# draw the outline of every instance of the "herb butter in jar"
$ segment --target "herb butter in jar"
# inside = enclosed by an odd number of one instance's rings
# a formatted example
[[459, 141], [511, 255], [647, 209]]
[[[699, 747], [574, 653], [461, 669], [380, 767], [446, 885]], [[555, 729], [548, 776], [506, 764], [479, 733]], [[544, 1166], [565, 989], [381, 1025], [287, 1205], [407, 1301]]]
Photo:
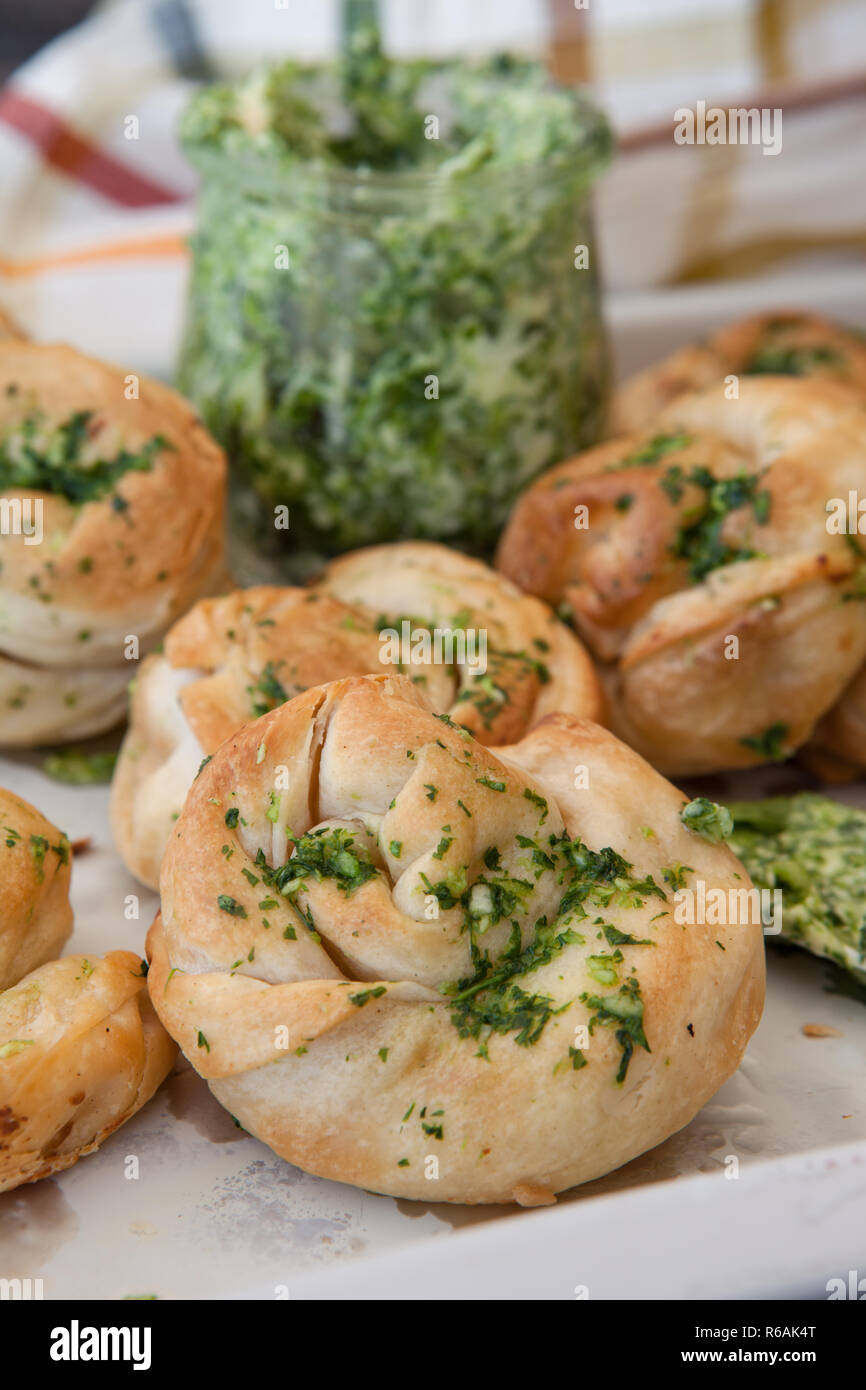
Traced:
[[202, 178], [180, 383], [229, 453], [236, 475], [264, 509], [287, 505], [294, 565], [347, 548], [400, 537], [439, 539], [483, 554], [490, 551], [514, 497], [537, 472], [598, 438], [604, 404], [606, 366], [591, 234], [589, 187], [610, 152], [608, 126], [580, 91], [553, 88], [543, 66], [507, 56], [475, 64], [390, 61], [382, 54], [375, 29], [366, 29], [331, 68], [283, 64], [234, 84], [203, 88], [182, 118], [182, 143]]

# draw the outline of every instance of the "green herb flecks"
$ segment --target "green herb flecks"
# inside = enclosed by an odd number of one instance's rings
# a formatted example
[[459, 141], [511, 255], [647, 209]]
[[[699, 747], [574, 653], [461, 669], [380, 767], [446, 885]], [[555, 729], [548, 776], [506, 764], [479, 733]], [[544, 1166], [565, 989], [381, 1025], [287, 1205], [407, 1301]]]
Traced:
[[757, 349], [741, 370], [746, 375], [767, 374], [793, 376], [809, 376], [822, 367], [837, 368], [844, 363], [843, 354], [825, 345], [777, 347], [766, 345]]
[[730, 478], [717, 478], [704, 466], [694, 467], [687, 473], [678, 465], [667, 470], [660, 482], [672, 503], [680, 502], [687, 482], [702, 490], [703, 496], [699, 503], [687, 512], [671, 548], [673, 554], [687, 562], [690, 581], [697, 584], [715, 569], [753, 557], [758, 553], [753, 547], [729, 544], [722, 536], [723, 527], [730, 514], [751, 505], [757, 525], [765, 525], [769, 518], [770, 493], [760, 489], [760, 475], [742, 472]]
[[42, 767], [46, 775], [57, 781], [73, 785], [89, 785], [109, 783], [112, 778], [118, 754], [111, 752], [102, 752], [90, 753], [71, 748], [54, 750], [44, 758]]
[[291, 697], [277, 677], [275, 663], [267, 662], [254, 684], [250, 685], [247, 689], [251, 699], [252, 715], [259, 717], [283, 704]]
[[757, 754], [763, 761], [778, 762], [784, 761], [791, 756], [794, 750], [786, 747], [784, 742], [789, 732], [789, 726], [784, 722], [776, 721], [759, 734], [743, 736], [737, 741], [743, 746]]
[[316, 881], [332, 880], [347, 897], [380, 872], [371, 861], [365, 846], [356, 843], [356, 836], [350, 831], [340, 827], [332, 829], [326, 828], [309, 832], [299, 837], [289, 837], [295, 851], [284, 865], [277, 869], [257, 863], [268, 886], [275, 888], [284, 896], [291, 896], [298, 892], [310, 878]]
[[160, 452], [173, 446], [161, 435], [155, 436], [134, 453], [122, 448], [111, 457], [85, 460], [83, 455], [99, 429], [99, 422], [92, 411], [76, 411], [56, 427], [49, 426], [38, 412], [28, 416], [0, 441], [0, 490], [30, 489], [64, 497], [71, 502], [81, 504], [101, 499], [129, 472], [151, 471]]
[[247, 909], [230, 895], [224, 894], [220, 894], [217, 898], [217, 906], [224, 912], [231, 916], [242, 918], [247, 918]]
[[647, 466], [657, 463], [667, 454], [687, 448], [693, 441], [692, 436], [683, 432], [672, 434], [660, 434], [653, 437], [648, 442], [613, 466], [616, 470], [635, 466]]
[[640, 879], [633, 876], [632, 865], [610, 847], [597, 851], [590, 850], [580, 839], [552, 836], [550, 841], [552, 849], [564, 866], [563, 879], [567, 879], [568, 885], [559, 905], [559, 916], [587, 917], [587, 905], [604, 910], [611, 905], [622, 907], [639, 907], [650, 895], [666, 902], [666, 894], [650, 875]]
[[685, 827], [711, 843], [721, 843], [730, 837], [734, 825], [729, 810], [724, 806], [714, 802], [705, 797], [698, 797], [685, 804], [680, 813], [680, 820]]
[[602, 996], [585, 994], [580, 996], [581, 1001], [594, 1013], [589, 1025], [590, 1035], [594, 1033], [596, 1025], [615, 1029], [615, 1038], [621, 1049], [621, 1058], [616, 1077], [617, 1085], [624, 1082], [635, 1046], [639, 1046], [649, 1053], [651, 1049], [644, 1033], [643, 1024], [644, 1006], [637, 980], [631, 977], [615, 994]]
[[386, 993], [386, 986], [380, 985], [349, 996], [349, 1002], [355, 1006], [360, 1008], [367, 1004], [370, 1000], [379, 998]]

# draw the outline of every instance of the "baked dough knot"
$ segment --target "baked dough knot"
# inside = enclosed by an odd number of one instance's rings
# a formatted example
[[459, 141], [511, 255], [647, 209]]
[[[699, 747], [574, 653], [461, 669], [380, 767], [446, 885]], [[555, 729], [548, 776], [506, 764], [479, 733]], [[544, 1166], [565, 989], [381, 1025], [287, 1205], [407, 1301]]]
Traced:
[[67, 836], [49, 821], [34, 807], [7, 789], [0, 787], [0, 993], [28, 973], [58, 955], [72, 931], [73, 915], [69, 899], [72, 852]]
[[168, 633], [163, 652], [145, 659], [132, 693], [129, 730], [120, 752], [112, 789], [112, 818], [115, 840], [125, 862], [140, 879], [156, 888], [162, 854], [201, 759], [247, 722], [309, 688], [351, 675], [404, 670], [429, 696], [438, 712], [446, 712], [485, 744], [509, 743], [550, 712], [559, 710], [594, 719], [602, 718], [603, 694], [590, 657], [576, 637], [543, 603], [517, 590], [509, 581], [481, 562], [435, 544], [414, 542], [363, 549], [334, 562], [312, 589], [258, 586], [197, 603]]
[[0, 324], [0, 501], [9, 520], [0, 530], [0, 704], [4, 710], [0, 746], [23, 747], [87, 737], [112, 727], [123, 716], [127, 685], [138, 655], [154, 648], [170, 624], [196, 600], [225, 586], [224, 531], [226, 460], [187, 402], [163, 384], [85, 356], [64, 344], [36, 344], [3, 335]]
[[610, 441], [556, 467], [532, 485], [517, 503], [500, 542], [497, 565], [515, 582], [553, 604], [566, 606], [576, 627], [598, 659], [612, 709], [612, 727], [657, 767], [673, 775], [691, 775], [781, 759], [804, 745], [866, 659], [866, 547], [832, 515], [851, 495], [866, 496], [866, 406], [859, 392], [834, 381], [766, 376], [740, 379], [736, 397], [723, 382], [679, 398], [641, 432]]
[[64, 1170], [94, 1150], [149, 1100], [176, 1060], [176, 1048], [158, 1021], [145, 988], [143, 962], [133, 952], [113, 950], [101, 958], [74, 955], [46, 963], [0, 995], [0, 1193]]
[[754, 315], [731, 323], [701, 342], [689, 344], [626, 380], [614, 394], [611, 412], [611, 435], [644, 429], [673, 399], [734, 374], [741, 376], [787, 375], [794, 377], [815, 377], [851, 385], [866, 399], [866, 343], [859, 334], [819, 316], [790, 310]]
[[232, 736], [200, 771], [173, 833], [161, 872], [162, 910], [148, 936], [150, 997], [166, 1028], [237, 1120], [283, 1156], [314, 1173], [403, 1196], [465, 1202], [528, 1200], [604, 1173], [680, 1128], [736, 1066], [759, 1016], [763, 994], [763, 950], [759, 924], [684, 928], [673, 921], [669, 873], [687, 872], [725, 889], [749, 884], [741, 865], [723, 845], [706, 843], [680, 821], [685, 798], [612, 735], [590, 721], [554, 714], [514, 745], [491, 751], [434, 709], [422, 691], [404, 676], [363, 676], [307, 691]]

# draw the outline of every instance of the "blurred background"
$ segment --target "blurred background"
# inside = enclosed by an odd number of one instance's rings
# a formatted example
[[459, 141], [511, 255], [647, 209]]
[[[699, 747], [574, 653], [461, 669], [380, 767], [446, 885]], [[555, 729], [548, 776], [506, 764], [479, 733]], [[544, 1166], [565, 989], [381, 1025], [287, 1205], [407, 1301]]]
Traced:
[[[385, 45], [395, 53], [482, 53], [504, 48], [544, 54], [560, 81], [590, 83], [617, 131], [620, 151], [598, 190], [598, 243], [620, 370], [629, 370], [713, 323], [765, 305], [800, 304], [862, 323], [866, 312], [866, 0], [626, 0], [382, 0]], [[177, 116], [194, 82], [247, 69], [266, 56], [319, 57], [334, 49], [338, 27], [337, 0], [112, 0], [92, 6], [79, 0], [0, 1], [0, 301], [37, 337], [71, 337], [84, 348], [170, 376], [178, 335], [195, 182], [173, 138]], [[697, 102], [783, 109], [783, 151], [768, 157], [757, 145], [675, 146], [672, 137], [674, 111]], [[133, 112], [140, 118], [140, 139], [125, 139], [123, 118]]]

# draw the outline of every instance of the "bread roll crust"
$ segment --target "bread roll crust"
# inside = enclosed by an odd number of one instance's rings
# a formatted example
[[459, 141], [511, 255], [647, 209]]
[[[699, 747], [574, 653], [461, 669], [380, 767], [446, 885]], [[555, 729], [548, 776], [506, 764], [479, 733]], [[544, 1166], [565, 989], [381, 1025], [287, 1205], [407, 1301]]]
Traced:
[[0, 788], [0, 993], [15, 984], [20, 978], [58, 955], [72, 931], [73, 915], [69, 899], [69, 888], [72, 856], [68, 838], [31, 805], [8, 790]]
[[74, 955], [43, 965], [0, 995], [0, 1193], [66, 1169], [96, 1148], [148, 1101], [173, 1064], [177, 1050], [156, 1017], [146, 990], [141, 959], [131, 952], [114, 951], [101, 958]]
[[[200, 597], [225, 584], [224, 529], [226, 466], [223, 454], [182, 398], [161, 384], [82, 355], [69, 347], [0, 339], [0, 441], [14, 463], [16, 483], [2, 491], [3, 506], [29, 510], [30, 529], [9, 527], [0, 539], [0, 701], [14, 703], [15, 717], [0, 733], [7, 746], [28, 746], [59, 737], [84, 737], [116, 724], [124, 709], [120, 686], [133, 669], [130, 637], [141, 654], [153, 647], [174, 619]], [[31, 520], [39, 508], [40, 539], [35, 543]], [[87, 469], [112, 464], [101, 481]], [[102, 672], [107, 693], [99, 695]]]
[[[276, 1152], [313, 1173], [399, 1196], [469, 1203], [533, 1200], [599, 1176], [653, 1146], [685, 1124], [736, 1067], [760, 1015], [765, 985], [761, 925], [679, 925], [663, 871], [687, 864], [689, 879], [727, 890], [749, 886], [743, 867], [724, 846], [700, 839], [679, 820], [685, 798], [615, 737], [596, 724], [560, 714], [546, 718], [515, 745], [492, 751], [432, 712], [426, 697], [403, 676], [350, 678], [306, 693], [232, 736], [201, 771], [173, 833], [161, 873], [162, 910], [148, 934], [149, 990], [160, 1018], [223, 1105]], [[571, 879], [558, 859], [547, 869], [543, 857], [579, 840], [598, 853], [607, 845], [623, 857], [632, 887], [575, 916], [559, 907]], [[482, 1006], [466, 983], [486, 952], [490, 971], [513, 959], [516, 921], [522, 965], [508, 977], [532, 1002], [492, 989]], [[621, 1034], [596, 1018], [600, 994], [626, 1007], [639, 995], [647, 1042], [627, 1053]], [[321, 874], [296, 867], [322, 838], [349, 848]], [[545, 953], [542, 917], [566, 934]], [[592, 1026], [592, 1035], [575, 1054], [576, 1029]], [[495, 1012], [527, 1007], [527, 1020]]]
[[700, 343], [688, 345], [625, 381], [614, 396], [610, 422], [611, 433], [618, 434], [641, 430], [678, 397], [730, 376], [771, 371], [784, 372], [786, 362], [794, 374], [847, 383], [866, 397], [866, 342], [854, 332], [819, 316], [791, 310], [754, 315], [734, 322]]
[[112, 819], [116, 843], [128, 867], [149, 886], [157, 886], [160, 859], [199, 762], [235, 731], [280, 700], [333, 679], [391, 669], [384, 627], [401, 633], [404, 614], [414, 626], [473, 634], [470, 659], [477, 658], [480, 635], [487, 645], [487, 660], [477, 673], [467, 661], [443, 664], [435, 652], [405, 667], [436, 705], [486, 744], [509, 742], [555, 709], [597, 719], [603, 715], [603, 695], [590, 658], [577, 639], [541, 602], [524, 594], [484, 564], [440, 545], [413, 542], [368, 548], [335, 560], [311, 589], [251, 588], [198, 604], [169, 631], [163, 655], [145, 661], [132, 694], [129, 732], [121, 749], [112, 789]]
[[[837, 382], [766, 376], [740, 380], [738, 399], [730, 399], [722, 383], [678, 399], [643, 432], [607, 443], [543, 475], [519, 500], [503, 534], [497, 563], [510, 578], [550, 601], [568, 603], [576, 626], [602, 662], [615, 730], [664, 772], [683, 776], [752, 765], [803, 746], [866, 659], [866, 610], [860, 597], [864, 576], [858, 547], [827, 524], [830, 499], [866, 494], [866, 406], [857, 393]], [[575, 507], [588, 508], [589, 526], [574, 528]]]

